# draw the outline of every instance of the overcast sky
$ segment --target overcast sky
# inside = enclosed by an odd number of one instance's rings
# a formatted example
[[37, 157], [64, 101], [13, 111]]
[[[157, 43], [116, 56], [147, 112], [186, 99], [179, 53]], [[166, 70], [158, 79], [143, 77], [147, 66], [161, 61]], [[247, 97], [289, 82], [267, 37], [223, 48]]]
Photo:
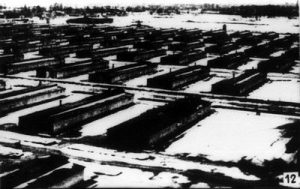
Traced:
[[25, 5], [32, 6], [36, 5], [45, 6], [49, 7], [47, 6], [54, 4], [55, 2], [64, 4], [65, 5], [79, 6], [79, 7], [83, 6], [102, 5], [136, 5], [141, 4], [139, 5], [154, 4], [161, 4], [166, 5], [180, 3], [186, 3], [201, 4], [205, 3], [228, 4], [279, 4], [292, 3], [296, 3], [297, 0], [0, 0], [0, 5], [5, 5], [11, 7], [17, 7]]

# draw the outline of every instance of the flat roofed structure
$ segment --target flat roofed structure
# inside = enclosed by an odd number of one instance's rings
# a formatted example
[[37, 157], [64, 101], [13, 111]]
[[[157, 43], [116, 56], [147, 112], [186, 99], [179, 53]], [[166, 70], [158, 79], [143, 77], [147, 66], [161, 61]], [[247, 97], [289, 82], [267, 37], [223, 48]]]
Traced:
[[134, 44], [134, 48], [141, 49], [149, 49], [147, 50], [154, 49], [158, 49], [165, 45], [167, 42], [164, 40], [151, 41], [149, 40], [145, 40], [143, 41], [139, 41]]
[[38, 104], [56, 99], [63, 96], [64, 94], [65, 89], [56, 85], [57, 84], [51, 84], [47, 85], [42, 85], [34, 87], [27, 88], [19, 90], [13, 90], [5, 91], [2, 93], [0, 93], [0, 114], [2, 114], [14, 111], [20, 109], [28, 107], [33, 105]]
[[54, 58], [37, 58], [33, 59], [26, 60], [19, 62], [15, 62], [7, 64], [5, 69], [5, 73], [10, 74], [11, 74], [28, 71], [37, 69], [38, 68], [50, 66], [59, 65], [60, 63], [60, 61]]
[[264, 39], [262, 34], [258, 34], [249, 36], [243, 37], [241, 37], [239, 41], [239, 44], [244, 45], [254, 46], [262, 42], [263, 40]]
[[0, 57], [0, 63], [1, 65], [4, 64], [10, 63], [15, 61], [15, 57], [16, 58], [14, 54], [1, 54]]
[[212, 85], [212, 92], [214, 93], [230, 95], [238, 95], [236, 96], [246, 95], [253, 90], [257, 88], [263, 84], [267, 81], [267, 77], [266, 74], [258, 72], [254, 70], [247, 70], [246, 72], [236, 77], [231, 78], [229, 79], [225, 79], [216, 83]]
[[101, 44], [102, 44], [104, 48], [109, 48], [118, 47], [122, 46], [133, 45], [135, 44], [137, 40], [135, 36], [134, 36], [130, 38], [116, 39], [108, 39], [104, 40]]
[[239, 38], [244, 38], [251, 37], [252, 36], [252, 32], [248, 31], [238, 31], [234, 32], [228, 36], [236, 38], [238, 37]]
[[185, 42], [186, 43], [196, 41], [200, 39], [202, 39], [202, 31], [198, 29], [184, 29], [182, 30], [178, 30], [176, 33], [176, 34], [173, 39], [175, 41]]
[[156, 64], [153, 64], [146, 62], [142, 63], [140, 63], [125, 65], [127, 66], [122, 66], [115, 68], [97, 71], [98, 72], [89, 75], [89, 81], [93, 82], [108, 83], [117, 83], [121, 82], [144, 75], [156, 72], [157, 66]]
[[161, 64], [172, 65], [186, 65], [190, 63], [194, 62], [203, 58], [207, 57], [206, 53], [204, 51], [198, 50], [193, 50], [195, 51], [183, 52], [177, 52], [173, 54], [168, 55], [161, 57]]
[[230, 40], [230, 38], [227, 34], [226, 31], [222, 30], [213, 30], [209, 31], [203, 32], [203, 36], [205, 36], [203, 38], [205, 43], [222, 44], [226, 43], [225, 42]]
[[83, 17], [81, 18], [75, 18], [69, 19], [65, 22], [72, 24], [98, 24], [111, 23], [113, 22], [113, 18], [100, 18], [94, 17], [96, 18], [92, 17]]
[[28, 159], [27, 161], [23, 160], [22, 159], [20, 164], [15, 163], [15, 167], [14, 171], [9, 171], [8, 174], [4, 174], [0, 177], [1, 181], [1, 185], [6, 187], [7, 188], [14, 188], [26, 182], [31, 181], [36, 178], [40, 176], [50, 172], [68, 163], [68, 158], [61, 156], [50, 155], [42, 156], [37, 155], [37, 157], [33, 159]]
[[147, 81], [147, 87], [157, 88], [166, 89], [177, 89], [184, 86], [189, 84], [200, 80], [205, 78], [209, 76], [209, 69], [208, 67], [198, 66], [190, 66], [192, 67], [188, 67], [184, 68], [171, 72], [151, 78], [150, 77]]
[[276, 38], [271, 41], [270, 40], [271, 45], [275, 45], [273, 46], [281, 48], [287, 48], [289, 47], [293, 44], [293, 40], [294, 41], [292, 36], [290, 35], [291, 36], [287, 36]]
[[262, 72], [285, 72], [289, 71], [291, 67], [295, 64], [295, 60], [292, 58], [293, 56], [287, 52], [291, 52], [292, 51], [288, 51], [286, 52], [280, 55], [270, 56], [271, 57], [267, 60], [261, 61], [260, 62], [258, 65], [258, 70]]
[[294, 60], [300, 60], [299, 44], [299, 42], [297, 45], [295, 44], [290, 47], [285, 53], [285, 55], [293, 59]]
[[175, 31], [177, 30], [173, 29], [167, 29], [163, 30], [155, 30], [150, 33], [147, 33], [144, 37], [145, 40], [155, 41], [158, 40], [167, 40], [174, 37], [175, 35]]
[[7, 54], [1, 54], [0, 57], [0, 73], [6, 73], [7, 69], [6, 71], [7, 64], [12, 63], [18, 61], [22, 61], [24, 57], [23, 55]]
[[0, 80], [0, 91], [3, 90], [5, 90], [6, 86], [6, 82], [2, 80]]
[[128, 52], [129, 48], [127, 47], [114, 47], [110, 48], [102, 48], [96, 49], [92, 51], [92, 57], [96, 59], [99, 58], [110, 56], [117, 55], [121, 53], [125, 53]]
[[31, 182], [26, 186], [29, 188], [67, 188], [78, 187], [76, 186], [84, 181], [84, 166], [75, 164], [68, 164], [66, 164], [71, 166], [69, 166], [61, 167], [52, 171], [50, 174], [47, 174], [40, 177]]
[[247, 63], [249, 59], [249, 57], [244, 53], [235, 53], [233, 54], [229, 54], [225, 55], [209, 60], [208, 61], [207, 65], [208, 67], [217, 68], [221, 68], [234, 69], [243, 64]]
[[107, 91], [101, 94], [91, 96], [76, 102], [64, 104], [56, 107], [47, 109], [37, 112], [32, 113], [24, 116], [19, 117], [19, 126], [23, 129], [28, 132], [40, 132], [55, 135], [67, 130], [73, 129], [78, 126], [82, 124], [96, 119], [102, 116], [104, 116], [112, 112], [128, 106], [133, 103], [133, 95], [128, 93], [123, 92], [123, 90], [113, 90], [111, 91]]
[[117, 60], [126, 61], [130, 61], [135, 62], [148, 60], [155, 57], [161, 56], [166, 54], [166, 50], [162, 49], [157, 49], [155, 50], [135, 50], [122, 53], [118, 54], [117, 56]]
[[62, 58], [70, 56], [68, 55], [70, 54], [82, 51], [86, 51], [90, 52], [94, 49], [93, 48], [91, 44], [81, 44], [79, 45], [57, 45], [46, 47], [41, 48], [39, 51], [40, 54], [44, 56], [53, 56], [58, 58]]
[[41, 77], [60, 78], [65, 78], [72, 77], [84, 74], [88, 74], [99, 71], [100, 70], [109, 68], [108, 67], [109, 61], [105, 60], [94, 60], [96, 61], [90, 60], [85, 60], [83, 61], [79, 61], [74, 63], [68, 64], [62, 64], [54, 66], [39, 68], [41, 69], [37, 69], [37, 77]]
[[182, 132], [188, 128], [194, 123], [210, 113], [210, 103], [206, 101], [202, 101], [199, 97], [188, 97], [176, 100], [165, 105], [157, 107], [153, 109], [149, 110], [144, 113], [140, 115], [107, 130], [107, 136], [119, 146], [139, 148], [149, 148], [154, 147], [163, 141], [167, 140], [172, 136], [176, 135]]
[[220, 44], [214, 44], [210, 46], [206, 47], [205, 48], [205, 52], [213, 54], [225, 54], [229, 52], [237, 49], [238, 48], [237, 44], [229, 42], [228, 43]]
[[204, 47], [204, 43], [203, 42], [198, 40], [199, 41], [186, 42], [188, 43], [184, 42], [174, 42], [169, 45], [168, 46], [168, 50], [177, 51], [187, 51], [192, 50], [198, 48]]
[[269, 57], [270, 54], [274, 52], [275, 48], [275, 45], [268, 41], [264, 41], [260, 43], [251, 47], [249, 50], [248, 49], [246, 53], [248, 56], [255, 57], [260, 57], [264, 58]]

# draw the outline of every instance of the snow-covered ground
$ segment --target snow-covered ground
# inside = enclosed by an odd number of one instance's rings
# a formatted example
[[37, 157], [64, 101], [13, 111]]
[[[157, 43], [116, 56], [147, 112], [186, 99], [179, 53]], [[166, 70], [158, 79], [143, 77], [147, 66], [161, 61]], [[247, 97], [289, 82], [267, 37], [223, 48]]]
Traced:
[[[222, 109], [216, 109], [216, 112], [196, 124], [185, 132], [164, 151], [160, 153], [151, 152], [135, 153], [123, 152], [80, 144], [66, 145], [60, 150], [64, 155], [95, 160], [99, 162], [119, 162], [131, 165], [137, 165], [170, 169], [185, 171], [195, 169], [210, 173], [219, 173], [237, 179], [242, 179], [254, 181], [260, 179], [255, 176], [244, 173], [236, 167], [228, 167], [185, 160], [172, 156], [178, 154], [187, 154], [192, 157], [203, 156], [212, 161], [228, 161], [237, 162], [243, 158], [250, 160], [255, 164], [262, 165], [264, 160], [272, 160], [276, 158], [280, 158], [288, 162], [293, 158], [293, 154], [286, 154], [286, 144], [290, 139], [281, 137], [282, 133], [277, 127], [292, 122], [292, 117], [262, 113], [258, 115], [252, 112]], [[220, 29], [226, 22], [228, 30], [242, 30], [285, 32], [299, 33], [299, 27], [295, 27], [298, 23], [298, 19], [276, 18], [262, 18], [258, 22], [238, 16], [212, 14], [188, 15], [177, 15], [157, 18], [147, 13], [135, 13], [125, 17], [114, 17], [114, 22], [108, 25], [121, 26], [131, 25], [133, 21], [142, 20], [144, 24], [156, 27], [171, 28], [196, 28], [208, 30], [213, 29]], [[122, 167], [77, 161], [87, 167], [85, 171], [85, 176], [96, 174], [97, 187], [180, 187], [185, 184], [191, 182], [188, 177], [178, 173], [163, 171], [157, 174], [152, 172], [136, 168]], [[82, 137], [89, 136], [105, 135], [106, 130], [138, 115], [163, 103], [140, 101], [136, 98], [145, 97], [151, 98], [151, 95], [136, 91], [135, 100], [136, 104], [130, 107], [84, 125], [80, 131]], [[295, 102], [300, 103], [300, 80], [293, 78], [282, 78], [278, 77], [249, 94], [249, 98], [254, 98]], [[186, 87], [183, 91], [190, 92], [210, 92], [212, 84], [232, 76], [232, 70], [212, 69], [212, 77], [192, 84]], [[59, 99], [51, 102], [17, 111], [0, 118], [0, 124], [13, 123], [18, 125], [18, 118], [23, 115], [59, 105]], [[63, 99], [62, 103], [75, 102], [90, 95], [75, 93], [71, 91], [92, 91], [93, 87], [68, 84], [58, 84], [66, 88], [67, 97]], [[183, 67], [159, 65], [157, 73], [143, 76], [127, 81], [124, 85], [132, 87], [145, 86], [148, 78], [167, 73], [172, 69], [173, 71]], [[24, 135], [6, 131], [0, 131], [0, 136], [9, 139], [20, 138], [26, 142], [40, 143], [59, 143], [59, 140], [46, 139], [41, 137]], [[32, 86], [37, 85], [38, 81], [22, 79], [6, 79], [8, 88], [18, 89], [23, 87], [18, 85], [25, 85]], [[0, 155], [24, 155], [23, 151], [0, 146]], [[109, 68], [122, 66], [133, 63], [117, 61], [115, 56], [105, 58], [110, 61]], [[256, 68], [260, 60], [252, 59], [248, 63], [239, 67], [240, 71]], [[64, 79], [60, 81], [87, 81], [88, 75], [81, 76]], [[52, 25], [64, 23], [70, 17], [59, 17], [51, 21]], [[35, 71], [21, 73], [14, 75], [21, 77], [35, 77]], [[196, 61], [197, 65], [207, 65], [207, 61], [214, 57], [209, 57]], [[25, 59], [40, 57], [36, 52], [25, 54]], [[299, 73], [299, 62], [292, 69], [289, 73]], [[205, 183], [196, 183], [191, 187], [210, 187]], [[67, 63], [71, 63], [79, 59], [72, 57], [67, 58]], [[34, 18], [36, 22], [45, 23], [45, 21]], [[150, 61], [159, 62], [159, 56]]]
[[183, 90], [186, 92], [196, 93], [199, 92], [211, 92], [212, 85], [220, 81], [225, 79], [229, 79], [233, 77], [233, 73], [237, 76], [241, 74], [241, 72], [240, 71], [224, 69], [213, 68], [210, 72], [210, 77], [203, 79], [197, 82], [191, 84], [187, 86], [182, 89]]
[[142, 104], [137, 104], [135, 105], [120, 111], [113, 114], [111, 114], [101, 119], [94, 121], [83, 126], [83, 127], [80, 131], [82, 136], [89, 136], [104, 135], [108, 129], [121, 123], [130, 119], [138, 116], [144, 112], [148, 110], [153, 108], [153, 106], [152, 105]]
[[[177, 170], [184, 171], [195, 169], [200, 170], [207, 172], [222, 173], [230, 177], [248, 180], [258, 180], [260, 179], [252, 175], [247, 175], [240, 171], [238, 168], [203, 164], [197, 162], [182, 160], [172, 156], [168, 156], [150, 153], [131, 153], [118, 151], [96, 147], [86, 145], [78, 144], [74, 144], [61, 149], [61, 152], [72, 158], [81, 157], [86, 160], [91, 159], [96, 162], [100, 161], [103, 162], [119, 162], [130, 163], [128, 164], [150, 167], [173, 168]], [[94, 168], [96, 168], [96, 164], [93, 164]], [[79, 161], [82, 163], [86, 163]]]
[[[133, 22], [139, 20], [143, 21], [143, 24], [148, 25], [155, 27], [168, 28], [197, 28], [206, 30], [217, 29], [221, 29], [224, 24], [226, 24], [228, 30], [243, 31], [241, 30], [260, 31], [264, 32], [268, 31], [272, 31], [281, 33], [285, 33], [289, 32], [294, 33], [299, 33], [298, 18], [290, 19], [285, 17], [281, 17], [271, 18], [263, 17], [259, 20], [255, 20], [252, 18], [244, 18], [240, 16], [234, 15], [210, 14], [200, 14], [196, 15], [190, 14], [173, 15], [168, 17], [158, 17], [154, 15], [151, 15], [147, 12], [143, 12], [141, 13], [131, 13], [127, 16], [120, 17], [116, 16], [112, 17], [114, 19], [113, 23], [106, 25], [117, 26], [125, 26], [133, 24]], [[55, 25], [62, 24], [66, 24], [66, 20], [73, 17], [65, 16], [67, 17], [58, 17], [54, 19], [50, 20], [50, 23]], [[36, 17], [32, 19], [36, 23], [46, 24], [46, 20], [41, 20]]]
[[67, 64], [71, 64], [79, 61], [83, 61], [90, 60], [90, 58], [80, 58], [72, 57], [68, 57], [66, 58], [65, 59], [65, 63]]
[[0, 155], [3, 156], [12, 156], [19, 157], [23, 155], [23, 154], [22, 150], [18, 149], [14, 149], [14, 148], [7, 147], [0, 145]]
[[214, 76], [212, 77], [207, 80], [202, 80], [192, 84], [188, 86], [183, 90], [186, 92], [211, 92], [211, 88], [213, 84], [218, 82], [224, 79], [223, 77], [218, 77]]
[[256, 98], [260, 99], [269, 100], [283, 101], [300, 103], [300, 80], [298, 79], [280, 80], [280, 78], [277, 79], [279, 80], [272, 80], [265, 84], [261, 87], [254, 91], [249, 94], [250, 99], [251, 98]]
[[157, 70], [157, 72], [153, 74], [145, 75], [135, 78], [125, 82], [125, 85], [128, 86], [133, 87], [142, 86], [146, 86], [147, 84], [147, 79], [151, 78], [168, 73], [171, 71], [175, 71], [184, 67], [185, 66], [181, 66], [165, 65], [158, 65]]
[[4, 131], [0, 130], [0, 136], [7, 139], [16, 140], [21, 141], [21, 143], [34, 143], [40, 145], [49, 145], [56, 144], [60, 142], [60, 140], [55, 139], [51, 138], [47, 138], [36, 136], [22, 134], [14, 132], [6, 131]]
[[215, 57], [214, 55], [213, 57], [209, 57], [198, 60], [194, 63], [192, 63], [193, 66], [196, 62], [196, 65], [207, 66], [208, 59], [209, 60], [216, 58]]
[[123, 187], [145, 187], [149, 188], [154, 187], [175, 187], [177, 188], [181, 186], [181, 184], [188, 183], [190, 182], [187, 177], [180, 174], [173, 173], [167, 172], [161, 172], [155, 175], [153, 172], [143, 171], [139, 169], [111, 166], [103, 165], [99, 165], [95, 167], [95, 165], [88, 165], [85, 171], [85, 175], [88, 177], [90, 175], [94, 175], [94, 174], [98, 175], [96, 179], [93, 180], [97, 181], [95, 186], [98, 187]]
[[300, 62], [297, 62], [296, 65], [294, 65], [290, 71], [290, 73], [299, 74], [300, 72]]
[[240, 160], [244, 157], [247, 159], [252, 159], [253, 163], [260, 164], [265, 160], [271, 160], [275, 158], [281, 158], [286, 161], [290, 161], [291, 155], [285, 154], [285, 144], [290, 140], [281, 138], [281, 134], [279, 129], [275, 129], [279, 126], [293, 121], [285, 116], [280, 115], [266, 114], [257, 115], [253, 112], [242, 111], [222, 109], [218, 109], [215, 113], [201, 121], [184, 133], [182, 138], [172, 143], [164, 152], [168, 154], [179, 154], [186, 153], [190, 156], [199, 156], [203, 155], [207, 158], [214, 161], [231, 161], [236, 162]]
[[233, 30], [240, 31], [244, 30], [257, 31], [261, 31], [263, 32], [268, 31], [272, 31], [282, 33], [290, 32], [293, 33], [299, 33], [299, 27], [295, 27], [298, 23], [298, 19], [290, 19], [283, 17], [270, 18], [264, 17], [257, 21], [250, 18], [242, 18], [241, 16], [233, 15], [211, 14], [204, 14], [194, 15], [190, 14], [174, 15], [171, 17], [165, 17], [155, 18], [155, 16], [148, 14], [148, 11], [143, 13], [136, 13], [130, 14], [125, 17], [114, 17], [114, 22], [110, 25], [121, 26], [131, 25], [133, 21], [141, 20], [144, 24], [156, 27], [169, 28], [197, 28], [206, 30], [215, 29], [221, 29], [224, 23], [226, 24], [228, 30]]
[[30, 59], [37, 58], [41, 58], [44, 56], [39, 55], [39, 53], [37, 50], [36, 52], [32, 52], [24, 53], [24, 58], [25, 60]]
[[[57, 106], [59, 106], [60, 102], [60, 100], [63, 104], [77, 101], [87, 97], [91, 95], [77, 93], [73, 93], [71, 92], [75, 90], [80, 91], [86, 91], [90, 90], [91, 87], [87, 87], [78, 85], [66, 84], [61, 84], [58, 86], [60, 86], [66, 89], [64, 94], [68, 96], [67, 97], [62, 99], [56, 100], [38, 105], [27, 108], [12, 112], [7, 115], [3, 117], [0, 117], [0, 125], [3, 124], [9, 123], [18, 124], [18, 118], [21, 116], [34, 112], [38, 111]], [[2, 79], [7, 82], [7, 86], [13, 90], [18, 90], [25, 87], [20, 87], [17, 85], [32, 86], [36, 86], [40, 83], [37, 81], [30, 80], [24, 79]]]
[[252, 69], [257, 69], [257, 67], [259, 63], [261, 60], [259, 59], [253, 59], [247, 62], [247, 63], [242, 65], [237, 68], [237, 69], [242, 71]]
[[35, 112], [40, 111], [45, 109], [54, 107], [59, 106], [60, 102], [61, 101], [63, 104], [71, 102], [75, 102], [84, 98], [88, 97], [90, 95], [80, 94], [72, 94], [66, 98], [60, 99], [60, 100], [56, 100], [38, 105], [27, 108], [12, 112], [7, 115], [3, 117], [0, 117], [0, 125], [8, 123], [17, 124], [18, 124], [19, 120], [19, 117], [22, 116]]
[[280, 50], [275, 52], [271, 54], [270, 53], [270, 57], [277, 57], [282, 56], [285, 52], [285, 50]]
[[143, 113], [158, 106], [162, 106], [162, 105], [166, 104], [162, 102], [144, 101], [139, 99], [142, 98], [152, 98], [150, 97], [152, 96], [147, 93], [139, 92], [138, 93], [134, 95], [134, 105], [127, 108], [106, 116], [102, 118], [89, 123], [84, 125], [80, 131], [82, 137], [86, 136], [90, 136], [105, 135], [108, 129], [117, 125], [123, 122], [138, 116]]

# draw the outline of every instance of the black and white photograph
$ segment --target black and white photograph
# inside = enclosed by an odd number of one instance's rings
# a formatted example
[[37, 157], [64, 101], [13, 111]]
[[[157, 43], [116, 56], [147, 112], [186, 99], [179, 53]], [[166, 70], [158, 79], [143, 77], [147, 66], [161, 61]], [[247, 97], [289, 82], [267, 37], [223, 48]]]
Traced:
[[81, 0], [0, 0], [0, 189], [21, 188], [205, 188], [231, 188], [279, 189], [300, 188], [300, 109], [299, 0]]

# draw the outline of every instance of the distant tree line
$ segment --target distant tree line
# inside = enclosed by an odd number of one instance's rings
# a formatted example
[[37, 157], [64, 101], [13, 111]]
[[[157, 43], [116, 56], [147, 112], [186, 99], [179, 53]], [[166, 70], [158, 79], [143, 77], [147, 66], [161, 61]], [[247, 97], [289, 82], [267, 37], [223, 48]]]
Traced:
[[108, 6], [96, 7], [98, 6], [90, 7], [89, 6], [82, 8], [76, 8], [69, 6], [64, 6], [61, 4], [56, 3], [52, 5], [47, 9], [44, 7], [39, 6], [27, 7], [26, 5], [22, 7], [13, 9], [14, 10], [5, 10], [6, 7], [3, 7], [2, 12], [4, 12], [5, 17], [8, 18], [18, 18], [21, 16], [27, 17], [31, 17], [35, 16], [42, 17], [44, 13], [49, 12], [53, 12], [57, 13], [54, 15], [60, 15], [56, 12], [58, 12], [70, 15], [93, 15], [98, 13], [102, 14], [111, 15], [115, 15], [122, 16], [126, 15], [126, 11], [125, 8], [123, 9], [115, 7]]
[[121, 8], [109, 6], [91, 6], [93, 7], [88, 6], [81, 8], [76, 8], [69, 6], [64, 6], [61, 4], [59, 4], [55, 3], [55, 4], [49, 7], [49, 11], [62, 11], [69, 15], [73, 15], [84, 14], [93, 15], [98, 13], [102, 14], [113, 15], [117, 15], [119, 16], [126, 15], [126, 10], [123, 9], [125, 8]]
[[295, 17], [299, 16], [298, 7], [298, 5], [294, 6], [288, 5], [290, 6], [284, 5], [270, 5], [258, 6], [251, 5], [247, 6], [239, 6], [223, 7], [219, 7], [218, 10], [221, 14], [242, 15], [240, 16], [247, 17], [262, 17], [260, 16], [275, 17], [281, 16], [288, 17]]
[[219, 12], [221, 14], [240, 15], [244, 17], [259, 17], [264, 16], [273, 17], [280, 16], [291, 17], [295, 17], [299, 16], [298, 5], [263, 5], [257, 6], [253, 5], [239, 6], [229, 6], [214, 4], [188, 5], [183, 5], [161, 6], [157, 5], [141, 6], [129, 6], [125, 7], [107, 6], [98, 6], [78, 8], [69, 6], [64, 6], [58, 3], [55, 3], [48, 8], [37, 6], [29, 7], [25, 6], [11, 10], [5, 10], [6, 7], [0, 5], [0, 11], [4, 12], [5, 16], [8, 18], [17, 18], [21, 16], [29, 17], [36, 16], [42, 16], [44, 12], [62, 12], [69, 15], [93, 15], [98, 13], [108, 15], [112, 15], [123, 16], [130, 12], [142, 12], [149, 11], [150, 14], [156, 13], [157, 14], [179, 14], [184, 11], [188, 12], [202, 9], [201, 10], [205, 11], [210, 10]]
[[46, 9], [45, 7], [37, 6], [29, 7], [25, 6], [23, 7], [7, 11], [4, 11], [4, 14], [6, 18], [19, 18], [21, 16], [28, 17], [37, 16], [41, 16]]

